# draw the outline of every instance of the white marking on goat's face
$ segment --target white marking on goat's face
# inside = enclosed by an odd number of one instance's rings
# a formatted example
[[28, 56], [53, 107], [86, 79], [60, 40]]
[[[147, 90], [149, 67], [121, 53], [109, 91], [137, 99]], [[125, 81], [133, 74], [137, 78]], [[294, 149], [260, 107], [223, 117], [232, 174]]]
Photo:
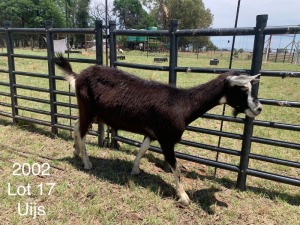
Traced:
[[248, 97], [247, 99], [249, 108], [244, 111], [245, 114], [250, 117], [254, 117], [260, 114], [262, 110], [262, 106], [258, 99], [253, 97], [252, 92], [252, 87], [251, 83], [249, 83], [247, 84], [248, 92]]
[[[229, 82], [233, 81], [230, 85], [229, 90], [226, 96], [227, 97], [227, 101], [226, 103], [233, 107], [237, 113], [244, 113], [248, 116], [250, 117], [254, 117], [260, 114], [262, 110], [261, 104], [258, 100], [256, 96], [253, 95], [252, 90], [251, 78], [247, 76], [243, 76], [243, 77], [236, 78], [236, 77], [229, 78]], [[258, 76], [253, 76], [252, 79], [253, 80]]]

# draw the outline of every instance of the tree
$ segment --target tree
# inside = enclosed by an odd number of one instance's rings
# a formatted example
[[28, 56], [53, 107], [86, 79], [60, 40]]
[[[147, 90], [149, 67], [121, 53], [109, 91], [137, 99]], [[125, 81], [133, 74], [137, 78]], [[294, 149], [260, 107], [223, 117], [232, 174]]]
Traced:
[[[205, 9], [204, 3], [200, 0], [168, 0], [167, 3], [169, 11], [169, 19], [174, 18], [179, 19], [180, 23], [179, 25], [181, 30], [182, 29], [206, 28], [207, 28], [211, 25], [213, 20], [213, 16], [209, 9]], [[202, 47], [207, 45], [209, 38], [207, 37], [181, 37], [178, 44], [183, 46], [191, 43], [198, 48], [202, 48]]]
[[[92, 6], [90, 10], [90, 14], [93, 19], [93, 20], [100, 19], [105, 22], [106, 18], [105, 14], [106, 14], [105, 6], [105, 2], [103, 1], [101, 2], [95, 2]], [[113, 8], [113, 4], [110, 2], [109, 1], [107, 6], [108, 16], [108, 21], [113, 20], [114, 18], [113, 14], [114, 14]]]
[[0, 5], [1, 11], [0, 17], [0, 21], [7, 20], [12, 21], [14, 27], [44, 27], [45, 20], [53, 20], [53, 27], [61, 27], [65, 26], [65, 22], [63, 12], [59, 8], [56, 3], [56, 1], [48, 0], [1, 0]]
[[154, 26], [156, 25], [156, 21], [152, 18], [149, 15], [143, 8], [139, 0], [115, 0], [114, 3], [114, 11], [119, 20], [119, 24], [121, 28], [132, 29], [139, 29], [146, 28], [150, 26]]
[[216, 45], [215, 46], [211, 40], [209, 40], [207, 45], [206, 46], [206, 50], [209, 51], [214, 51], [218, 50], [218, 47]]
[[167, 5], [167, 1], [169, 0], [142, 0], [142, 4], [149, 9], [150, 13], [150, 16], [155, 19], [158, 23], [157, 26], [162, 29], [168, 29], [169, 24], [170, 20], [169, 13], [169, 9]]
[[[163, 29], [168, 29], [169, 24], [171, 19], [178, 19], [180, 29], [185, 29], [206, 28], [210, 27], [213, 21], [213, 16], [210, 10], [205, 8], [205, 6], [202, 0], [142, 0], [143, 5], [150, 7], [150, 15], [158, 20], [158, 26]], [[209, 43], [209, 37], [181, 37], [179, 41], [179, 45], [184, 46], [189, 44], [193, 44], [194, 48], [201, 48]]]
[[77, 4], [76, 21], [76, 27], [81, 28], [86, 28], [91, 26], [91, 22], [90, 20], [91, 18], [89, 14], [89, 8], [90, 0], [77, 0]]
[[[68, 27], [75, 28], [83, 28], [92, 27], [93, 25], [92, 17], [90, 16], [89, 11], [90, 0], [66, 0], [67, 8], [67, 12], [65, 13], [69, 16], [67, 18], [68, 20], [67, 25], [68, 23]], [[74, 35], [69, 35], [69, 42], [71, 46], [76, 45], [80, 45], [78, 46], [83, 47], [85, 42], [85, 36], [78, 34]]]
[[213, 16], [210, 11], [209, 9], [206, 9], [202, 0], [167, 0], [166, 3], [167, 3], [167, 7], [169, 11], [169, 21], [172, 17], [172, 19], [179, 19], [180, 21], [180, 28], [182, 29], [203, 28], [207, 28], [211, 25], [213, 20]]

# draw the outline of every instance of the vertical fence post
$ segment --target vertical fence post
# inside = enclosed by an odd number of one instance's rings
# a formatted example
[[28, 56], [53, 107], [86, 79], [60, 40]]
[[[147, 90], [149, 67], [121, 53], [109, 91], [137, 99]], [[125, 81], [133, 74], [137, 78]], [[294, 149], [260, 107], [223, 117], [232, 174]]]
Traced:
[[179, 24], [178, 20], [171, 20], [170, 28], [169, 33], [170, 31], [170, 49], [169, 72], [169, 84], [175, 86], [176, 86], [176, 82], [177, 74], [175, 68], [176, 67], [177, 67], [178, 46], [178, 39], [176, 35], [176, 31], [178, 28]]
[[[103, 65], [103, 45], [102, 47], [103, 41], [102, 28], [103, 28], [102, 24], [102, 20], [96, 20], [95, 23], [95, 27], [96, 51], [96, 64], [99, 65]], [[104, 124], [102, 123], [98, 123], [98, 146], [103, 147], [104, 143], [104, 133], [105, 135]]]
[[110, 54], [110, 67], [115, 67], [114, 64], [114, 63], [116, 60], [116, 37], [115, 33], [116, 27], [116, 21], [109, 21], [109, 42], [110, 52], [109, 50]]
[[[243, 139], [241, 153], [240, 163], [239, 168], [240, 170], [238, 174], [237, 182], [236, 187], [241, 190], [246, 190], [246, 183], [247, 171], [249, 163], [249, 157], [251, 146], [251, 139], [253, 132], [253, 118], [246, 117], [243, 135]], [[255, 35], [254, 44], [253, 55], [251, 69], [251, 75], [257, 75], [261, 69], [262, 62], [263, 58], [264, 42], [264, 36], [263, 32], [267, 24], [268, 15], [258, 15], [256, 19]], [[258, 83], [252, 86], [252, 91], [255, 96], [258, 94]]]
[[286, 56], [287, 52], [287, 50], [285, 50], [284, 53], [283, 63], [285, 63]]
[[293, 49], [292, 57], [290, 61], [290, 63], [293, 63], [296, 49]]
[[15, 126], [17, 122], [16, 117], [17, 114], [18, 116], [18, 110], [16, 109], [17, 101], [16, 94], [17, 96], [17, 91], [15, 86], [16, 82], [16, 78], [14, 73], [15, 69], [15, 65], [14, 58], [13, 53], [14, 55], [13, 42], [12, 33], [8, 30], [11, 26], [11, 21], [4, 21], [5, 34], [7, 49], [8, 65], [9, 75], [9, 79], [11, 96], [11, 100], [12, 114], [13, 123]]
[[[110, 67], [115, 67], [114, 64], [117, 58], [116, 49], [116, 37], [115, 33], [116, 27], [116, 21], [109, 21], [109, 39], [110, 59]], [[117, 149], [118, 144], [114, 137], [117, 135], [117, 131], [113, 129], [111, 129], [111, 140], [110, 147], [113, 149]]]
[[56, 95], [54, 92], [56, 89], [55, 73], [55, 69], [53, 61], [54, 57], [54, 51], [53, 36], [50, 30], [52, 27], [52, 21], [45, 21], [46, 34], [47, 46], [47, 54], [48, 68], [49, 80], [50, 100], [51, 120], [51, 131], [53, 135], [57, 135], [58, 131], [56, 126], [57, 122], [57, 118], [55, 114], [57, 113], [57, 106], [55, 105], [56, 101]]
[[103, 65], [103, 45], [102, 47], [103, 42], [103, 38], [102, 29], [103, 29], [102, 20], [96, 20], [95, 23], [95, 29], [96, 51], [96, 64], [99, 65]]

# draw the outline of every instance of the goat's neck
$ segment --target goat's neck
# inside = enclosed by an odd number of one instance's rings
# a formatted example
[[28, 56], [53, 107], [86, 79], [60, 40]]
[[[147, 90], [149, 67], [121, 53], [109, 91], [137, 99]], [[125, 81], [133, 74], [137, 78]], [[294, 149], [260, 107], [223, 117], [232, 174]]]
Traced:
[[189, 100], [188, 101], [190, 105], [189, 112], [186, 119], [187, 124], [191, 123], [193, 121], [215, 106], [220, 104], [220, 99], [225, 95], [225, 91], [226, 81], [225, 82], [226, 77], [219, 77], [215, 79], [204, 84], [187, 90], [187, 96]]

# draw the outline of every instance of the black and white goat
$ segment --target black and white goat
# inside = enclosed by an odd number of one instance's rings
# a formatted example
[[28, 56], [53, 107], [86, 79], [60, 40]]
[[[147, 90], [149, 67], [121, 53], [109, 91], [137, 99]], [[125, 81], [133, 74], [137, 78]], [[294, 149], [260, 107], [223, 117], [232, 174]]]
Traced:
[[54, 63], [66, 73], [66, 80], [68, 80], [75, 90], [79, 108], [79, 119], [74, 127], [75, 149], [74, 154], [81, 155], [85, 169], [91, 169], [92, 165], [87, 154], [85, 147], [85, 137], [91, 123], [95, 119], [104, 123], [116, 130], [125, 130], [145, 135], [145, 138], [141, 146], [133, 165], [132, 174], [138, 174], [140, 160], [150, 145], [150, 141], [157, 140], [161, 147], [166, 161], [170, 166], [175, 178], [176, 186], [176, 191], [179, 198], [179, 202], [185, 205], [189, 204], [190, 200], [183, 187], [180, 181], [180, 172], [177, 165], [174, 150], [174, 146], [180, 139], [187, 125], [215, 106], [221, 104], [227, 104], [231, 106], [239, 113], [244, 113], [250, 117], [254, 117], [262, 111], [261, 105], [256, 96], [253, 96], [251, 89], [252, 87], [251, 82], [259, 75], [253, 76], [240, 75], [235, 72], [228, 72], [220, 75], [216, 78], [204, 84], [188, 89], [181, 89], [164, 84], [152, 81], [147, 81], [117, 69], [113, 68], [95, 65], [84, 70], [79, 74], [74, 73], [68, 61], [62, 55], [58, 55]]

